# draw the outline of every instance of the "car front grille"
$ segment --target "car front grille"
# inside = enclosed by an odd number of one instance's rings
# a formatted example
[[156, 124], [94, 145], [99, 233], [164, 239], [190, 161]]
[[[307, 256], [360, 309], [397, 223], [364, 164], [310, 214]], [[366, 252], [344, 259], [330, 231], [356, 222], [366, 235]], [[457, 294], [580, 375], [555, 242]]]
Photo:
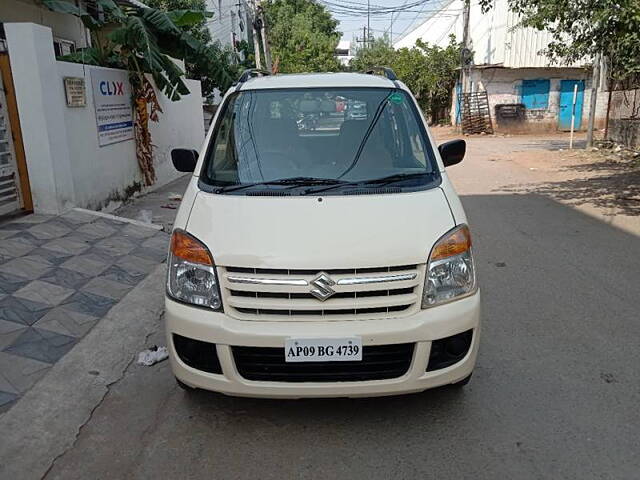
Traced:
[[[218, 267], [225, 312], [231, 316], [245, 320], [340, 320], [388, 318], [409, 315], [419, 308], [425, 266], [414, 264], [388, 267], [349, 269], [264, 269], [240, 267]], [[328, 296], [323, 301], [317, 296]]]
[[362, 361], [326, 362], [301, 362], [289, 363], [285, 362], [284, 348], [250, 347], [233, 346], [232, 350], [236, 368], [240, 375], [247, 380], [260, 381], [291, 382], [346, 382], [390, 379], [400, 377], [408, 371], [413, 357], [414, 343], [372, 346], [363, 346]]

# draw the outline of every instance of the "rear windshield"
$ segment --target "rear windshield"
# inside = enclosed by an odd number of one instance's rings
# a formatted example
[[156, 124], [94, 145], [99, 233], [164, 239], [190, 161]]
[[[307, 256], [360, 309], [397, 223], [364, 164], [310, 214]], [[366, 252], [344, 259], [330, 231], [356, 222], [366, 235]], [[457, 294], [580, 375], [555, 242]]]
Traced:
[[328, 193], [338, 193], [349, 188], [367, 189], [391, 184], [395, 187], [414, 189], [426, 188], [439, 178], [432, 150], [413, 100], [403, 90], [378, 88], [330, 89], [251, 90], [237, 93], [229, 98], [219, 119], [201, 174], [201, 180], [210, 186], [225, 187], [216, 189], [217, 193], [243, 192], [255, 189], [286, 189], [288, 193], [308, 193], [310, 186]]

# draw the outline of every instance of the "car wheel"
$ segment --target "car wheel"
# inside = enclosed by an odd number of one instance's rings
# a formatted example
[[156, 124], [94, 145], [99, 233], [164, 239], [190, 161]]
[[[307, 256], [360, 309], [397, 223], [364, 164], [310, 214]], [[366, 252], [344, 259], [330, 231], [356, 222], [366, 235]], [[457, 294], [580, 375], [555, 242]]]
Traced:
[[466, 377], [461, 380], [450, 385], [452, 387], [457, 388], [461, 388], [468, 384], [472, 376], [472, 373]]

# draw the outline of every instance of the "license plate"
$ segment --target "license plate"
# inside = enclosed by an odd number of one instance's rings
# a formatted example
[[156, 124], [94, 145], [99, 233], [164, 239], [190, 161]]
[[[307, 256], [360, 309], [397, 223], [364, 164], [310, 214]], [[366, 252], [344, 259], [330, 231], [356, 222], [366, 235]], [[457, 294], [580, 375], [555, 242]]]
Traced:
[[285, 340], [285, 362], [308, 362], [331, 361], [362, 361], [362, 341], [360, 337], [344, 337], [342, 338], [290, 338]]

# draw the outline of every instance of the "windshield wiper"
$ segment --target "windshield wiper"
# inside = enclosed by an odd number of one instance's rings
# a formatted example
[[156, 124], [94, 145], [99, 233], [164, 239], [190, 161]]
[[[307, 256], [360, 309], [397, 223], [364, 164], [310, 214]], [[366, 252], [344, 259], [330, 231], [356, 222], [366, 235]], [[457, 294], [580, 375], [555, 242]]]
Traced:
[[377, 185], [382, 184], [382, 185], [399, 181], [421, 177], [425, 175], [434, 175], [434, 172], [417, 172], [413, 173], [400, 173], [374, 179], [350, 182], [345, 182], [337, 184], [333, 184], [322, 188], [311, 190], [307, 190], [306, 194], [313, 194], [333, 189], [339, 187], [361, 187], [369, 185]]
[[400, 173], [387, 176], [375, 179], [366, 180], [361, 183], [365, 184], [386, 184], [404, 180], [416, 178], [421, 177], [425, 175], [433, 175], [433, 172], [416, 172], [412, 173]]
[[290, 185], [294, 186], [321, 185], [335, 185], [344, 184], [349, 183], [341, 180], [299, 176], [301, 177], [293, 177], [245, 184], [231, 185], [217, 188], [217, 192], [224, 193], [235, 191], [256, 186], [271, 185]]

